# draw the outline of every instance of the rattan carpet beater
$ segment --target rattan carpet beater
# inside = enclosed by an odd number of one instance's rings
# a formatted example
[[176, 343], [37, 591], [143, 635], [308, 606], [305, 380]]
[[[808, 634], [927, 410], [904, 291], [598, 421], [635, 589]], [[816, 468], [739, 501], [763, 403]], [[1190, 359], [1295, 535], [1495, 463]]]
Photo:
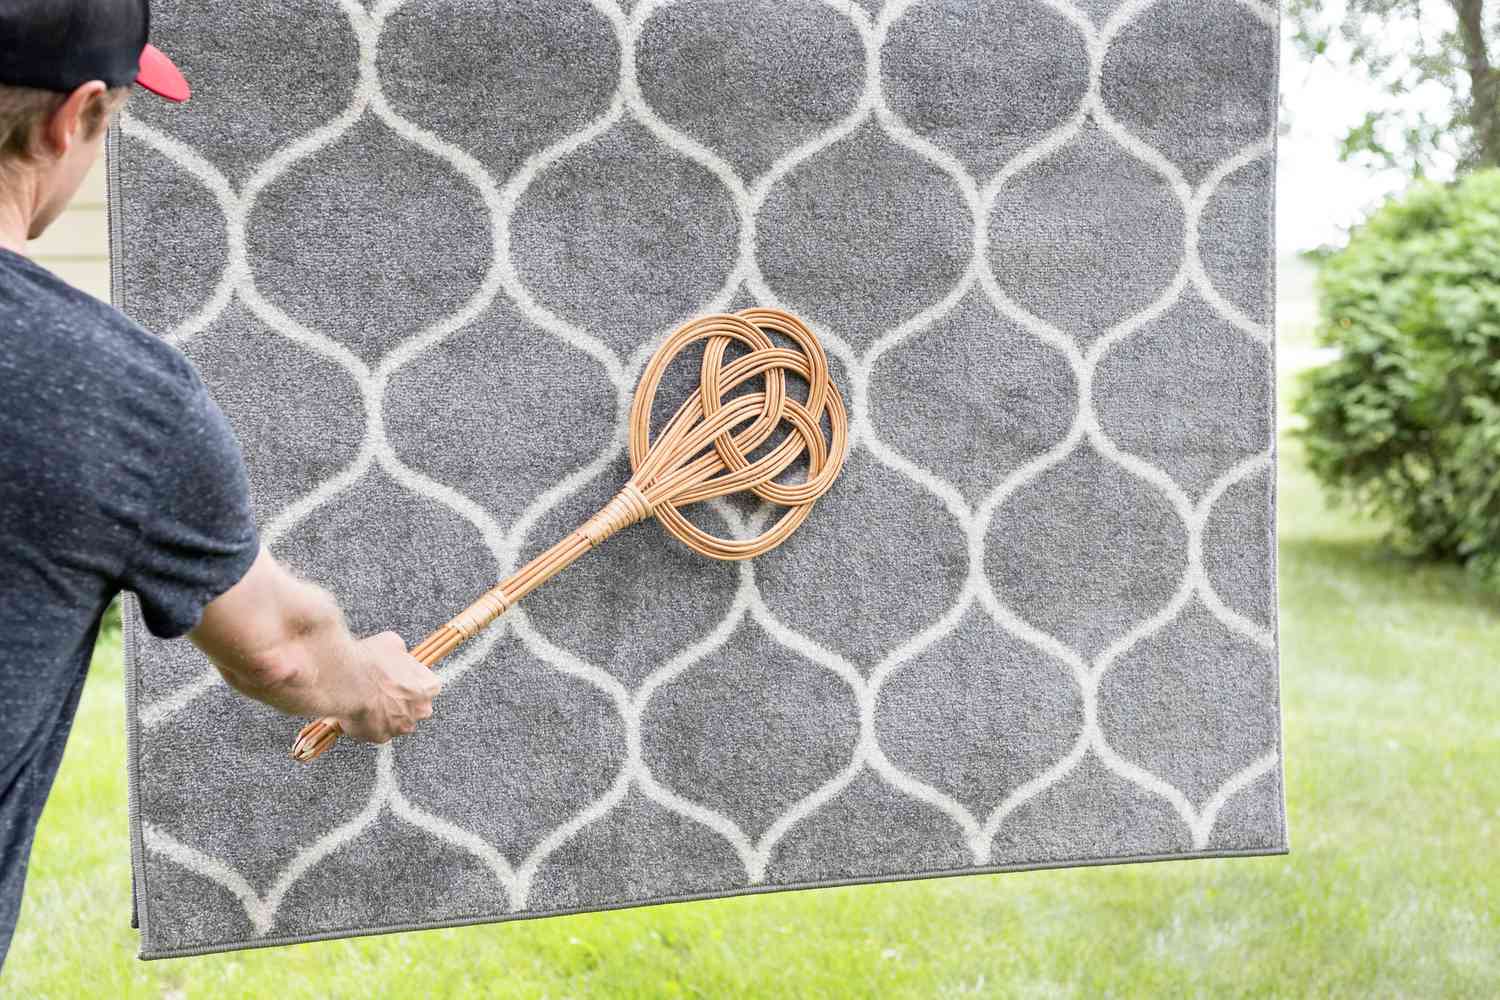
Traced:
[[[413, 656], [430, 668], [489, 625], [523, 597], [621, 529], [654, 515], [673, 536], [701, 555], [724, 560], [750, 559], [777, 547], [806, 519], [813, 505], [838, 476], [847, 452], [847, 419], [842, 400], [829, 375], [826, 354], [812, 332], [797, 318], [781, 310], [753, 307], [734, 314], [715, 314], [692, 320], [672, 333], [649, 360], [638, 384], [630, 413], [629, 454], [633, 474], [616, 496], [584, 524], [483, 595], [411, 650]], [[745, 490], [787, 510], [768, 530], [750, 540], [725, 540], [701, 530], [680, 513], [679, 507]], [[656, 394], [666, 368], [686, 347], [705, 340], [698, 386], [652, 441], [649, 426]], [[331, 747], [342, 731], [336, 719], [324, 718], [305, 725], [292, 748], [293, 758], [310, 762]], [[808, 472], [801, 483], [781, 484], [775, 479], [805, 454]], [[797, 376], [809, 386], [805, 402], [787, 394], [786, 374]], [[784, 438], [753, 461], [750, 457], [784, 424], [789, 428]], [[727, 395], [756, 376], [763, 379], [761, 390]], [[736, 341], [749, 351], [726, 364], [726, 350]], [[777, 346], [772, 332], [788, 338], [798, 350]], [[825, 414], [831, 431], [826, 442], [820, 424]]]

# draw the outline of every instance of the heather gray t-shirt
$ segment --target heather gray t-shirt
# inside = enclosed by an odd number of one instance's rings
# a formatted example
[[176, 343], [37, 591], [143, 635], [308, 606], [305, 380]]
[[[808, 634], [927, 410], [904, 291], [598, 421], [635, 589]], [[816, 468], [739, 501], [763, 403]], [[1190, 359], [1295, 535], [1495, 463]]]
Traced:
[[117, 591], [134, 591], [149, 631], [162, 638], [179, 637], [197, 625], [204, 607], [246, 573], [259, 550], [242, 457], [233, 434], [186, 357], [106, 304], [72, 287], [30, 260], [0, 247], [0, 963], [6, 954], [17, 918], [34, 830], [62, 756], [102, 614]]

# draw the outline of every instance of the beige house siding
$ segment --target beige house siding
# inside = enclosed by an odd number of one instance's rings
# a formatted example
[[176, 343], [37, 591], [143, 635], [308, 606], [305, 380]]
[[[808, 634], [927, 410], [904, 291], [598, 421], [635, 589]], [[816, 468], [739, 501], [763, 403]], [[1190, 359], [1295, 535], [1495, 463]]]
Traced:
[[28, 253], [32, 258], [70, 283], [108, 303], [109, 295], [108, 233], [104, 160], [102, 155], [71, 204], [40, 238], [29, 243]]

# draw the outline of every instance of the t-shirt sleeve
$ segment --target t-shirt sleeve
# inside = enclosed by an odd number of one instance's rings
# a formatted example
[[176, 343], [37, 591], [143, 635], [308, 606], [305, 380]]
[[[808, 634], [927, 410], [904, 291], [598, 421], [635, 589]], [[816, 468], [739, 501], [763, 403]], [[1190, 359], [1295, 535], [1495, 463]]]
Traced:
[[145, 624], [152, 634], [165, 639], [183, 636], [199, 623], [204, 607], [243, 578], [259, 552], [259, 542], [249, 498], [248, 480], [240, 447], [223, 413], [195, 376], [183, 394], [172, 428], [163, 435], [150, 479], [153, 501], [143, 515], [137, 547], [126, 569], [125, 587], [137, 594]]

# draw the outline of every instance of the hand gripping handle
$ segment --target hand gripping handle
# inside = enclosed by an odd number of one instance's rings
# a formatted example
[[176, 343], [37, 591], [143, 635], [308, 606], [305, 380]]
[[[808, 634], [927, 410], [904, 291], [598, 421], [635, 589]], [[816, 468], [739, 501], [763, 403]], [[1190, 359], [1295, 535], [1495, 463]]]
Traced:
[[[409, 653], [424, 665], [431, 668], [464, 642], [481, 631], [508, 609], [510, 604], [504, 592], [507, 581], [487, 592], [457, 616], [432, 633]], [[331, 748], [343, 731], [337, 719], [326, 717], [308, 723], [299, 733], [290, 755], [301, 763], [311, 761]]]

